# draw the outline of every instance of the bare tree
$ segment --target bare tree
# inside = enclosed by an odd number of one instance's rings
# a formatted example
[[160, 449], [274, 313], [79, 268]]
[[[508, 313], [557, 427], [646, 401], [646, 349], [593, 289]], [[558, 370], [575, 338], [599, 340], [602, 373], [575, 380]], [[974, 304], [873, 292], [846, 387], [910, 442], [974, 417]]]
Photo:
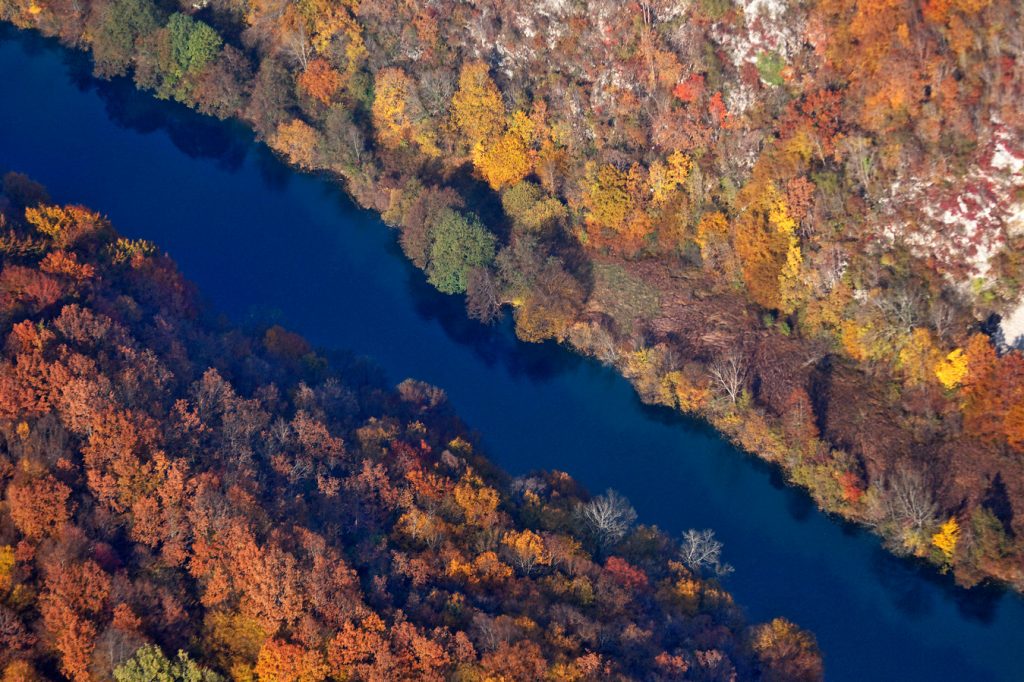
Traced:
[[502, 297], [497, 279], [490, 269], [484, 268], [474, 268], [469, 272], [467, 280], [467, 311], [470, 317], [485, 323], [490, 324], [501, 317]]
[[874, 299], [874, 304], [892, 324], [902, 332], [909, 332], [918, 325], [920, 319], [923, 300], [921, 294], [905, 286], [901, 286], [889, 291], [885, 295]]
[[721, 562], [722, 543], [715, 538], [713, 530], [707, 529], [700, 531], [690, 529], [684, 533], [679, 555], [682, 562], [694, 572], [700, 574], [709, 571], [720, 577], [729, 574], [734, 570], [732, 566]]
[[743, 391], [748, 370], [747, 363], [738, 351], [734, 350], [726, 354], [718, 357], [709, 366], [709, 374], [730, 399], [734, 406]]
[[592, 535], [602, 549], [612, 546], [623, 538], [635, 522], [637, 518], [637, 514], [626, 498], [613, 490], [609, 489], [604, 494], [593, 498], [588, 502], [580, 505], [577, 509], [577, 516]]
[[281, 42], [281, 48], [282, 52], [306, 69], [313, 54], [313, 48], [305, 26], [300, 22], [294, 22], [294, 24], [282, 33]]
[[884, 494], [885, 513], [889, 520], [904, 528], [909, 528], [920, 533], [936, 525], [938, 515], [938, 508], [931, 491], [924, 476], [920, 472], [902, 467], [885, 481], [883, 488]]

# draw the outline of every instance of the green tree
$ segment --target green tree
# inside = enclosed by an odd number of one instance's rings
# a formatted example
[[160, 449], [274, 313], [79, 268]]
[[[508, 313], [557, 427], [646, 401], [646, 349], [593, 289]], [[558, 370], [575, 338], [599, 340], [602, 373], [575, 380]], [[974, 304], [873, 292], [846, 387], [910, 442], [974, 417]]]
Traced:
[[445, 209], [439, 216], [434, 228], [428, 270], [428, 278], [430, 283], [443, 292], [452, 294], [465, 292], [469, 273], [473, 268], [486, 266], [492, 262], [495, 256], [495, 238], [481, 223], [475, 214], [464, 215], [452, 209]]
[[222, 45], [222, 41], [218, 33], [208, 25], [182, 13], [176, 13], [170, 16], [167, 26], [170, 39], [171, 56], [176, 70], [174, 75], [178, 78], [191, 73], [196, 73], [216, 57]]
[[223, 677], [197, 664], [184, 651], [179, 651], [177, 657], [173, 660], [168, 659], [161, 649], [154, 645], [144, 645], [137, 650], [133, 656], [115, 669], [113, 675], [116, 682], [223, 682]]
[[157, 12], [153, 3], [149, 0], [114, 0], [101, 11], [97, 13], [96, 25], [91, 28], [93, 52], [96, 72], [103, 76], [123, 75], [130, 65], [135, 53], [135, 44], [137, 39], [155, 32], [159, 27]]

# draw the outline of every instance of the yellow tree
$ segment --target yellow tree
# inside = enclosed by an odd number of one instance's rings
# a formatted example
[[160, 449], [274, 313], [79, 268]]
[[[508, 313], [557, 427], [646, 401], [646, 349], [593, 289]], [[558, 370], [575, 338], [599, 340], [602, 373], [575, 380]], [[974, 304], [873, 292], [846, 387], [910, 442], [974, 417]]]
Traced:
[[692, 167], [692, 163], [688, 156], [677, 150], [670, 155], [665, 163], [657, 159], [650, 167], [648, 180], [652, 201], [656, 204], [662, 204], [670, 198], [676, 189], [682, 187]]
[[628, 219], [634, 208], [634, 202], [630, 193], [629, 174], [609, 164], [598, 166], [589, 163], [583, 189], [583, 198], [587, 212], [586, 221], [593, 226], [607, 228], [620, 232], [626, 228]]
[[456, 502], [465, 514], [467, 524], [482, 526], [487, 526], [495, 521], [499, 500], [499, 496], [496, 490], [484, 484], [478, 476], [468, 469], [454, 489], [454, 497]]
[[898, 358], [898, 367], [903, 373], [905, 381], [908, 386], [917, 386], [934, 381], [937, 365], [942, 359], [940, 351], [935, 347], [931, 333], [928, 329], [919, 327], [914, 329], [900, 350]]
[[936, 364], [934, 369], [935, 375], [947, 390], [952, 390], [959, 386], [967, 376], [968, 372], [968, 357], [962, 349], [957, 348], [949, 353], [947, 356]]
[[506, 532], [502, 538], [502, 543], [508, 550], [512, 563], [518, 567], [521, 572], [528, 575], [537, 567], [551, 564], [551, 558], [545, 547], [543, 539], [531, 530], [527, 529], [520, 532], [513, 530]]
[[954, 517], [950, 517], [941, 527], [939, 531], [932, 536], [932, 544], [942, 552], [944, 559], [948, 562], [952, 560], [959, 539], [960, 531], [958, 523]]
[[799, 275], [802, 259], [798, 240], [795, 233], [795, 222], [789, 217], [787, 208], [777, 189], [769, 182], [753, 204], [737, 219], [734, 234], [734, 246], [742, 267], [743, 278], [752, 299], [761, 306], [791, 313], [800, 299], [800, 282]]
[[461, 71], [458, 88], [452, 100], [452, 117], [455, 124], [465, 137], [471, 147], [479, 143], [494, 140], [503, 132], [505, 118], [505, 109], [500, 92], [490, 76], [486, 64], [480, 61], [474, 61], [464, 65]]
[[270, 146], [286, 156], [291, 163], [303, 168], [310, 169], [315, 167], [316, 150], [319, 144], [319, 140], [316, 130], [298, 118], [279, 124], [274, 136], [269, 140]]
[[785, 313], [792, 313], [803, 299], [805, 288], [801, 275], [801, 270], [803, 259], [796, 231], [796, 221], [790, 217], [787, 205], [783, 198], [779, 197], [772, 204], [769, 209], [769, 220], [779, 235], [780, 239], [785, 240], [786, 248], [785, 257], [779, 275], [779, 292], [780, 310]]
[[702, 215], [696, 230], [695, 241], [699, 248], [704, 267], [709, 270], [730, 275], [735, 271], [732, 266], [731, 249], [729, 242], [729, 224], [725, 215], [718, 211], [706, 213]]
[[534, 139], [535, 127], [533, 121], [522, 112], [518, 111], [511, 117], [506, 131], [492, 142], [488, 139], [480, 140], [473, 148], [473, 163], [494, 190], [519, 183], [533, 170], [534, 153], [531, 147]]
[[440, 152], [428, 118], [416, 94], [413, 82], [401, 68], [386, 68], [377, 73], [375, 81], [375, 94], [371, 113], [378, 141], [387, 148], [395, 149], [409, 143], [414, 143], [425, 153], [430, 156], [438, 156]]
[[362, 64], [368, 53], [362, 35], [362, 29], [355, 17], [358, 10], [358, 0], [299, 0], [295, 6], [303, 24], [301, 28], [308, 34], [309, 41], [316, 54], [325, 55], [329, 54], [335, 41], [340, 37], [344, 38], [347, 63], [346, 75], [351, 76]]

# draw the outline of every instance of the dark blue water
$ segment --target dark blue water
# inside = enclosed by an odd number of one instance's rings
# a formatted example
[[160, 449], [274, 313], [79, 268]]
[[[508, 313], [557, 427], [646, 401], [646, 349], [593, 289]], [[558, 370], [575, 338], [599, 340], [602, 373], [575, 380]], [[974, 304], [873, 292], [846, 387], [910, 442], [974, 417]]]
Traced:
[[736, 572], [725, 583], [754, 620], [783, 615], [814, 631], [824, 652], [828, 680], [1024, 680], [1024, 601], [994, 589], [963, 591], [930, 569], [888, 555], [872, 535], [821, 515], [805, 494], [784, 486], [769, 468], [737, 451], [699, 423], [639, 403], [629, 385], [610, 370], [551, 345], [517, 343], [508, 325], [489, 329], [465, 319], [460, 300], [434, 292], [398, 252], [394, 234], [370, 214], [357, 210], [330, 181], [289, 172], [237, 125], [222, 124], [134, 92], [128, 82], [95, 82], [83, 57], [41, 39], [0, 26], [0, 169], [24, 171], [48, 186], [56, 201], [82, 203], [108, 214], [123, 234], [157, 241], [216, 306], [238, 320], [273, 317], [317, 344], [372, 356], [394, 383], [410, 375], [444, 387], [461, 416], [480, 433], [491, 457], [514, 474], [541, 467], [565, 470], [595, 491], [612, 485], [633, 500], [642, 520], [677, 534], [688, 527], [714, 527]]

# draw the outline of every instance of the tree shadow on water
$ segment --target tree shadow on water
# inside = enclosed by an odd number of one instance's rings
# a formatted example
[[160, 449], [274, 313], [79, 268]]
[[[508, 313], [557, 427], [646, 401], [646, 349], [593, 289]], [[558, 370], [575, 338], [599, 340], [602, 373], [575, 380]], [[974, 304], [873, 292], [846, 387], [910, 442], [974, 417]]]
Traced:
[[934, 611], [936, 599], [942, 599], [952, 603], [964, 619], [985, 626], [995, 623], [1000, 603], [1008, 596], [1005, 588], [991, 584], [987, 584], [966, 588], [957, 585], [950, 574], [945, 574], [936, 568], [919, 560], [899, 557], [886, 550], [878, 540], [874, 539], [875, 545], [872, 551], [871, 564], [874, 575], [895, 608], [914, 619], [924, 618]]

